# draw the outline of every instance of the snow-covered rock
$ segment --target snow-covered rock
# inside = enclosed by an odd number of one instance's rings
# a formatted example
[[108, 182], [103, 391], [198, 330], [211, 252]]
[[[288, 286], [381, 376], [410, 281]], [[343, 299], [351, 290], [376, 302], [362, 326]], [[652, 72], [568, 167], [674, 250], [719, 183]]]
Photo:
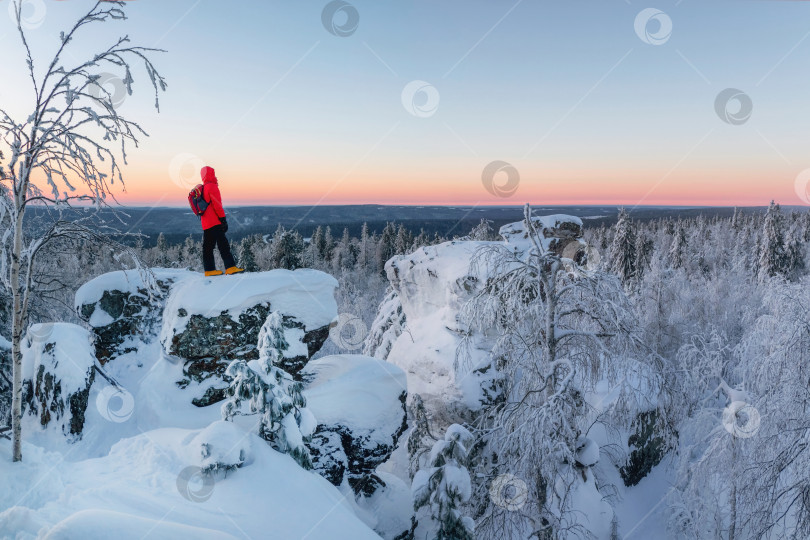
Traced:
[[[183, 360], [186, 380], [178, 383], [185, 386], [193, 381], [198, 383], [213, 377], [221, 379], [229, 363], [236, 359], [252, 360], [258, 358], [257, 347], [259, 331], [271, 312], [276, 311], [282, 314], [289, 348], [284, 354], [283, 369], [295, 377], [314, 353], [318, 351], [328, 337], [330, 325], [337, 319], [337, 308], [334, 296], [337, 281], [327, 274], [313, 270], [304, 269], [294, 271], [282, 270], [209, 278], [198, 275], [181, 281], [173, 287], [165, 306], [160, 340], [166, 354]], [[224, 390], [227, 385], [209, 386], [206, 395], [196, 397], [195, 405], [206, 406], [224, 399]]]
[[201, 469], [202, 473], [209, 474], [226, 473], [240, 467], [251, 458], [250, 441], [245, 432], [232, 423], [224, 421], [218, 421], [213, 423], [198, 434], [190, 441], [189, 446], [191, 450], [190, 461]]
[[[542, 240], [543, 248], [563, 257], [567, 246], [573, 242], [585, 246], [580, 240], [583, 235], [583, 224], [580, 218], [573, 216], [561, 214], [542, 216], [536, 216], [532, 218], [533, 225], [539, 229]], [[509, 246], [513, 246], [522, 251], [531, 246], [531, 242], [526, 225], [523, 221], [504, 225], [499, 232]]]
[[381, 483], [374, 473], [375, 469], [389, 458], [396, 447], [397, 441], [407, 427], [405, 405], [407, 395], [406, 376], [402, 370], [389, 363], [361, 355], [333, 355], [313, 360], [301, 371], [306, 384], [304, 392], [308, 407], [317, 420], [318, 425], [309, 445], [316, 470], [336, 485], [340, 485], [345, 479], [356, 493], [372, 494]]
[[111, 272], [97, 277], [81, 286], [75, 296], [75, 309], [79, 316], [92, 327], [96, 337], [96, 355], [99, 361], [103, 365], [121, 355], [136, 350], [137, 342], [156, 333], [159, 328], [163, 306], [170, 287], [176, 281], [198, 275], [188, 271], [156, 268], [148, 271], [131, 270]]
[[410, 488], [403, 480], [392, 474], [379, 471], [375, 473], [380, 482], [380, 486], [369, 496], [359, 496], [356, 501], [361, 519], [385, 540], [398, 540], [409, 538], [414, 522], [413, 500]]
[[[403, 369], [407, 373], [409, 394], [419, 394], [440, 417], [445, 415], [439, 409], [446, 407], [455, 411], [450, 415], [454, 417], [458, 409], [477, 409], [484, 398], [482, 377], [488, 376], [475, 371], [483, 355], [469, 364], [456, 362], [456, 353], [463, 332], [457, 320], [458, 311], [476, 290], [477, 280], [470, 272], [470, 260], [476, 249], [489, 243], [476, 241], [452, 241], [437, 245], [423, 247], [410, 254], [397, 256], [388, 261], [385, 268], [394, 294], [386, 297], [386, 304], [390, 309], [382, 310], [372, 326], [370, 337], [366, 342], [366, 353], [386, 360]], [[372, 340], [372, 336], [389, 336], [384, 340]]]
[[62, 433], [73, 439], [80, 438], [84, 424], [90, 389], [95, 377], [95, 361], [92, 335], [85, 329], [70, 323], [45, 323], [32, 325], [25, 336], [22, 348], [22, 367], [24, 414], [35, 417], [40, 430], [52, 425], [60, 426]]
[[593, 440], [583, 435], [577, 443], [576, 460], [577, 464], [583, 467], [590, 467], [595, 465], [599, 460], [599, 445]]

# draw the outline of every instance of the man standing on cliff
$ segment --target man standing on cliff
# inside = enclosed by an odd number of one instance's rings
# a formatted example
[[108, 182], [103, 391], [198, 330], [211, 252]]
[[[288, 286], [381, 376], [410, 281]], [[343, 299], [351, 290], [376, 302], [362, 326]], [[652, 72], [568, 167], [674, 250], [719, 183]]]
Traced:
[[228, 230], [228, 225], [214, 168], [206, 166], [202, 168], [201, 175], [203, 182], [203, 196], [208, 205], [201, 217], [201, 225], [203, 229], [203, 238], [202, 253], [205, 276], [212, 276], [223, 275], [222, 271], [216, 269], [216, 265], [214, 257], [214, 247], [217, 247], [226, 268], [225, 273], [229, 275], [244, 272], [244, 269], [237, 267], [231, 252], [229, 243], [225, 235]]

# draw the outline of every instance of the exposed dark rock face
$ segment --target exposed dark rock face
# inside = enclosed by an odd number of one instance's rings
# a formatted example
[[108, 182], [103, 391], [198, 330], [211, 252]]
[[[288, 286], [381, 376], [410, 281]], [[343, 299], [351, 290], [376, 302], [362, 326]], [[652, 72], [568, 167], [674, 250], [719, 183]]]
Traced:
[[127, 292], [115, 289], [105, 290], [98, 302], [78, 305], [78, 313], [81, 319], [89, 323], [98, 309], [114, 320], [104, 326], [92, 326], [95, 337], [96, 356], [101, 366], [121, 355], [134, 351], [134, 347], [127, 347], [123, 344], [132, 338], [155, 335], [161, 324], [161, 313], [173, 279], [158, 277], [156, 281], [159, 289], [150, 291], [144, 287], [137, 288], [136, 292]]
[[[263, 302], [245, 310], [235, 319], [226, 311], [212, 317], [196, 314], [190, 316], [182, 332], [172, 336], [168, 348], [168, 353], [184, 361], [183, 372], [187, 379], [177, 382], [183, 388], [192, 381], [202, 382], [213, 377], [223, 382], [213, 387], [208, 388], [204, 394], [191, 400], [196, 406], [204, 407], [221, 401], [227, 397], [225, 393], [229, 380], [225, 373], [229, 364], [235, 359], [258, 360], [257, 347], [259, 332], [272, 310], [270, 302]], [[309, 331], [293, 316], [283, 315], [284, 328], [301, 330], [302, 342], [306, 345], [307, 353], [284, 358], [279, 366], [299, 381], [301, 372], [311, 356], [318, 351], [329, 336], [329, 325]]]
[[[533, 218], [533, 223], [538, 229], [542, 237], [548, 241], [547, 247], [550, 251], [559, 256], [576, 259], [575, 253], [580, 249], [572, 250], [567, 246], [574, 242], [581, 244], [580, 240], [583, 236], [583, 228], [579, 219], [568, 216], [558, 215], [560, 216], [546, 216]], [[523, 221], [506, 225], [500, 229], [500, 235], [510, 243], [518, 243], [528, 241], [529, 233]], [[584, 243], [581, 249], [584, 250]]]
[[655, 466], [659, 464], [670, 448], [667, 441], [673, 436], [678, 436], [670, 427], [659, 425], [659, 415], [657, 411], [653, 410], [640, 413], [632, 424], [633, 431], [628, 440], [628, 445], [631, 450], [625, 465], [619, 469], [626, 486], [633, 486], [638, 484]]
[[[41, 425], [46, 428], [51, 422], [62, 422], [62, 432], [71, 439], [77, 439], [81, 437], [85, 421], [85, 414], [87, 409], [89, 393], [95, 377], [95, 369], [91, 366], [88, 370], [85, 377], [86, 385], [74, 392], [66, 395], [62, 388], [62, 382], [52, 373], [46, 371], [45, 366], [40, 364], [35, 376], [34, 380], [26, 380], [23, 384], [23, 405], [24, 413], [37, 416]], [[44, 354], [54, 354], [54, 343], [47, 343], [44, 347]]]
[[337, 487], [346, 479], [356, 495], [371, 496], [383, 482], [373, 473], [378, 466], [388, 460], [397, 446], [397, 441], [407, 428], [407, 417], [405, 413], [406, 391], [398, 397], [403, 411], [402, 422], [391, 435], [391, 442], [383, 444], [373, 441], [369, 435], [349, 426], [337, 424], [318, 426], [308, 446], [313, 460], [314, 469]]

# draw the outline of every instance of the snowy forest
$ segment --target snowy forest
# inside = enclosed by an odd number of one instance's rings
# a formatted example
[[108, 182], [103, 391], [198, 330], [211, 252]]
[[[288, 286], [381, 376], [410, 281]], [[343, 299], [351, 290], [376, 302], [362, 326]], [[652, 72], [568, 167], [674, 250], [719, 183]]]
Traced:
[[[379, 231], [319, 226], [305, 238], [295, 227], [270, 229], [232, 243], [236, 266], [227, 262], [226, 216], [196, 211], [195, 185], [188, 199], [202, 223], [210, 217], [226, 273], [205, 268], [199, 233], [177, 243], [132, 233], [126, 207], [116, 201], [128, 157], [148, 135], [101, 83], [101, 70], [115, 70], [128, 97], [145, 89], [157, 112], [169, 84], [152, 61], [165, 50], [132, 44], [126, 33], [102, 46], [88, 29], [126, 21], [129, 1], [99, 0], [57, 37], [52, 57], [33, 45], [30, 13], [16, 0], [9, 7], [32, 96], [32, 109], [21, 113], [3, 99], [0, 118], [0, 539], [208, 539], [271, 538], [424, 540], [521, 539], [810, 539], [810, 211], [805, 207], [743, 207], [729, 217], [697, 205], [682, 216], [649, 218], [654, 208], [620, 206], [616, 221], [554, 213], [526, 202], [519, 218], [496, 228], [485, 218], [469, 231], [433, 235], [392, 221]], [[337, 40], [353, 33], [360, 17], [350, 4], [338, 0], [325, 6], [320, 23]], [[510, 173], [506, 186], [483, 185], [495, 197], [515, 195], [518, 170], [505, 162], [491, 163]], [[647, 18], [635, 31], [648, 46], [670, 38], [646, 31]], [[414, 119], [434, 114], [413, 102], [404, 104]], [[91, 36], [90, 53], [72, 48], [79, 37]], [[213, 168], [205, 166], [201, 178], [216, 181]], [[343, 9], [349, 18], [337, 25], [333, 16]]]
[[[810, 530], [806, 493], [809, 456], [802, 441], [808, 436], [807, 352], [810, 348], [809, 251], [810, 213], [769, 208], [735, 211], [733, 217], [634, 221], [624, 209], [613, 226], [583, 227], [577, 217], [533, 217], [495, 232], [486, 220], [466, 235], [452, 238], [428, 237], [391, 222], [380, 234], [336, 235], [327, 227], [304, 239], [294, 229], [246, 238], [233, 247], [240, 264], [257, 277], [276, 269], [313, 269], [333, 276], [339, 325], [312, 360], [359, 352], [400, 366], [407, 374], [407, 426], [375, 477], [404, 481], [412, 495], [403, 499], [387, 496], [405, 507], [371, 506], [374, 531], [386, 538], [622, 538], [626, 537], [803, 538]], [[114, 246], [67, 238], [51, 245], [36, 280], [31, 323], [83, 322], [71, 299], [81, 285], [122, 268], [121, 252]], [[161, 238], [153, 248], [136, 247], [126, 254], [161, 272], [200, 271], [200, 243], [190, 236], [182, 245], [169, 245]], [[272, 336], [271, 327], [283, 328], [281, 320], [269, 318], [259, 338], [260, 361], [292, 403], [302, 403], [300, 386], [280, 367], [285, 335]], [[254, 403], [263, 385], [246, 363], [235, 363], [226, 372], [239, 395], [260, 413], [268, 397]], [[267, 431], [262, 437], [309, 469], [314, 463], [298, 427], [292, 443]], [[1, 424], [9, 425], [10, 364], [3, 363]], [[447, 305], [430, 294], [460, 284], [465, 292]], [[649, 515], [639, 514], [639, 497], [656, 497]], [[238, 399], [223, 415], [232, 418], [241, 405]], [[439, 320], [454, 339], [437, 336]], [[2, 332], [8, 332], [8, 314], [4, 314]], [[373, 500], [374, 489], [357, 496]]]

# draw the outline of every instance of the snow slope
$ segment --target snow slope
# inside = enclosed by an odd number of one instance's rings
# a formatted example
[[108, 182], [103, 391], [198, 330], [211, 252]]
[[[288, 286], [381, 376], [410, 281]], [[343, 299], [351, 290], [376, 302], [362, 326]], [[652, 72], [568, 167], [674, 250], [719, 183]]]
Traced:
[[[118, 442], [106, 457], [65, 464], [62, 455], [25, 444], [23, 464], [13, 464], [7, 459], [0, 460], [0, 474], [5, 482], [0, 494], [0, 538], [32, 538], [49, 535], [53, 538], [84, 538], [89, 527], [98, 538], [119, 537], [119, 531], [134, 537], [135, 531], [144, 530], [163, 538], [305, 538], [378, 538], [353, 513], [338, 491], [320, 476], [302, 469], [288, 456], [276, 452], [256, 435], [243, 433], [251, 452], [251, 462], [215, 481], [203, 481], [199, 475], [188, 478], [187, 468], [197, 471], [201, 463], [197, 438], [202, 431], [164, 427]], [[10, 443], [2, 439], [0, 443], [0, 454], [10, 456]], [[103, 519], [92, 527], [95, 517]], [[102, 528], [106, 522], [113, 528]]]

